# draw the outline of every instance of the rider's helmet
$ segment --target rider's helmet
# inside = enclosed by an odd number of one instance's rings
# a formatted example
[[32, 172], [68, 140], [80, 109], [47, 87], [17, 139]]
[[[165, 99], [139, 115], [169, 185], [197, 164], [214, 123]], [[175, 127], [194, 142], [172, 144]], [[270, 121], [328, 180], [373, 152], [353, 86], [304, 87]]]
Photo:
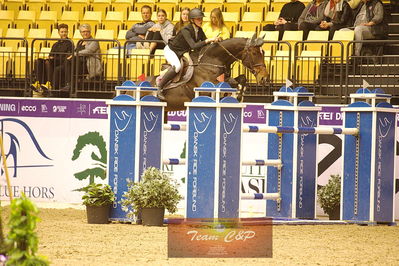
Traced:
[[193, 8], [195, 9], [191, 9], [189, 13], [189, 19], [202, 18], [205, 16], [201, 9], [197, 8]]

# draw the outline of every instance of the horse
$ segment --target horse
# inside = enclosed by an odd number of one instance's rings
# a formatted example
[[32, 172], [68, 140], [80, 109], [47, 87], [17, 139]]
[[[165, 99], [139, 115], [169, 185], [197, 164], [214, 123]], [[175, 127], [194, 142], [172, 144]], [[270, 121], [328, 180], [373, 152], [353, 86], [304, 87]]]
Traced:
[[[267, 82], [268, 78], [268, 72], [264, 60], [264, 56], [262, 48], [263, 38], [257, 38], [255, 33], [252, 38], [232, 38], [204, 46], [199, 53], [197, 61], [194, 65], [194, 71], [190, 80], [186, 83], [170, 89], [165, 90], [165, 96], [167, 104], [166, 111], [174, 111], [185, 110], [184, 102], [189, 102], [194, 98], [195, 94], [193, 89], [200, 86], [205, 81], [209, 81], [215, 84], [218, 83], [217, 77], [226, 72], [232, 63], [238, 60], [246, 67], [250, 70], [255, 77], [258, 84]], [[149, 81], [155, 86], [155, 78]], [[194, 62], [196, 56], [192, 56]]]

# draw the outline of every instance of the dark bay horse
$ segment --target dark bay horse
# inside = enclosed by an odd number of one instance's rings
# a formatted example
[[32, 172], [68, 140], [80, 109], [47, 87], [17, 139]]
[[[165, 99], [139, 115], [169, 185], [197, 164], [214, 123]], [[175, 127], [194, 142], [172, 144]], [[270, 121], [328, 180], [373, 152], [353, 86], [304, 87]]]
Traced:
[[195, 65], [192, 78], [185, 84], [165, 91], [165, 96], [167, 104], [166, 111], [185, 110], [184, 102], [190, 102], [194, 97], [194, 93], [193, 89], [200, 86], [205, 81], [209, 81], [215, 84], [218, 83], [217, 78], [226, 71], [232, 63], [238, 60], [254, 74], [258, 83], [266, 82], [268, 78], [268, 72], [264, 63], [264, 55], [261, 47], [263, 43], [263, 38], [257, 38], [255, 34], [252, 38], [232, 38], [216, 43], [210, 44], [202, 48], [198, 56], [198, 63], [193, 59]]

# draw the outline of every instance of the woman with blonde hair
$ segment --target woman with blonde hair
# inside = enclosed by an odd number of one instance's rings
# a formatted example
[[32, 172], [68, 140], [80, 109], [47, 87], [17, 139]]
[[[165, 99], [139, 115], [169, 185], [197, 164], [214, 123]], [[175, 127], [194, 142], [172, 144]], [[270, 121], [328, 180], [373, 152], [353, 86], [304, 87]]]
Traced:
[[175, 24], [173, 32], [174, 37], [183, 27], [184, 27], [188, 25], [190, 23], [189, 19], [189, 15], [190, 9], [191, 8], [186, 7], [182, 8], [180, 14], [180, 18], [179, 22]]
[[211, 11], [210, 16], [210, 22], [206, 23], [203, 27], [203, 30], [207, 38], [221, 37], [222, 39], [226, 39], [230, 38], [230, 33], [227, 27], [224, 22], [223, 15], [220, 9], [216, 8]]

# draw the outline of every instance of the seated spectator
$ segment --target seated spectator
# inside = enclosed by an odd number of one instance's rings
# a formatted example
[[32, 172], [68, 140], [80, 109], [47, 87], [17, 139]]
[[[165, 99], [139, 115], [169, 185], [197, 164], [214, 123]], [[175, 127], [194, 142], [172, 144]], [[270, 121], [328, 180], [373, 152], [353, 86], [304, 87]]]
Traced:
[[291, 0], [291, 2], [284, 5], [280, 13], [279, 17], [280, 18], [273, 23], [275, 24], [268, 24], [263, 27], [264, 32], [265, 31], [271, 31], [278, 30], [279, 32], [279, 40], [281, 40], [283, 36], [285, 30], [297, 30], [298, 28], [298, 19], [300, 16], [305, 7], [305, 5], [301, 2], [297, 0]]
[[[93, 40], [91, 33], [91, 28], [89, 24], [83, 24], [78, 27], [80, 32], [83, 39], [79, 41], [77, 46], [75, 49], [76, 54], [75, 59], [76, 64], [74, 70], [77, 76], [88, 76], [84, 79], [90, 79], [92, 80], [100, 77], [103, 71], [102, 66], [100, 55], [101, 54], [100, 47], [98, 41]], [[72, 56], [69, 56], [64, 65], [58, 67], [54, 70], [55, 72], [60, 71], [60, 72], [64, 71], [66, 76], [67, 85], [60, 90], [70, 92], [70, 83], [68, 83], [71, 79], [71, 64]], [[59, 86], [59, 82], [57, 85]]]
[[350, 27], [353, 19], [353, 14], [352, 10], [349, 5], [345, 0], [330, 0], [326, 5], [324, 12], [324, 17], [318, 28], [315, 30], [329, 30], [329, 41], [333, 38], [335, 31], [343, 28]]
[[221, 37], [222, 40], [230, 38], [230, 33], [224, 22], [223, 15], [220, 9], [216, 8], [211, 11], [210, 16], [210, 22], [205, 23], [203, 27], [202, 27], [205, 34], [207, 38]]
[[327, 1], [321, 0], [313, 0], [313, 1], [309, 3], [303, 11], [301, 15], [298, 20], [299, 27], [298, 29], [303, 31], [303, 40], [306, 40], [310, 31], [312, 30], [316, 30], [322, 21], [324, 16], [324, 10], [327, 3]]
[[61, 40], [59, 40], [52, 46], [51, 50], [47, 59], [40, 58], [36, 60], [35, 65], [35, 73], [37, 80], [31, 87], [36, 91], [41, 91], [45, 94], [47, 91], [52, 89], [52, 84], [53, 80], [64, 79], [65, 72], [60, 73], [59, 72], [60, 76], [53, 76], [53, 69], [59, 66], [63, 65], [68, 56], [73, 52], [73, 44], [68, 38], [68, 24], [59, 24], [58, 29], [58, 33]]
[[[384, 10], [382, 2], [379, 0], [362, 0], [362, 1], [354, 12], [354, 29], [355, 41], [359, 41], [373, 39], [383, 39], [387, 37], [388, 30], [388, 26], [384, 18]], [[355, 49], [354, 53], [356, 56], [360, 56], [363, 43], [355, 43]], [[352, 28], [345, 28], [341, 30], [349, 30]]]
[[[156, 49], [163, 49], [168, 42], [171, 37], [173, 36], [173, 32], [174, 26], [167, 18], [167, 14], [165, 10], [161, 9], [159, 9], [157, 13], [157, 15], [158, 23], [154, 24], [154, 26], [148, 29], [145, 40], [160, 40], [164, 42], [165, 43], [154, 42], [150, 43], [143, 43], [145, 44], [149, 44], [149, 45], [150, 53], [152, 56], [154, 54]], [[139, 43], [137, 43], [137, 47], [139, 47]]]
[[178, 23], [174, 26], [173, 36], [177, 36], [176, 35], [182, 28], [186, 26], [190, 23], [189, 19], [189, 15], [190, 9], [191, 8], [185, 7], [181, 9], [180, 15], [180, 19]]
[[[148, 29], [152, 27], [155, 23], [151, 20], [152, 12], [152, 8], [147, 5], [143, 5], [141, 9], [141, 13], [143, 21], [144, 22], [137, 23], [132, 26], [126, 33], [126, 40], [131, 41], [139, 41], [144, 40]], [[127, 45], [127, 49], [132, 49], [136, 48], [136, 44], [135, 43], [131, 43]]]

